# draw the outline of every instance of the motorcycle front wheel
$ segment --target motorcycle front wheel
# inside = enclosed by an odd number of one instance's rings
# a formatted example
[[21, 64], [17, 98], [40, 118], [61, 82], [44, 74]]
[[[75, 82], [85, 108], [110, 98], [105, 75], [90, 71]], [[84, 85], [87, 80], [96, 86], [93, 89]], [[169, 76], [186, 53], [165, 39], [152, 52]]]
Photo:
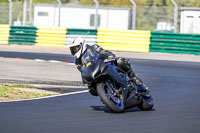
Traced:
[[122, 94], [118, 95], [115, 94], [114, 96], [113, 91], [106, 83], [100, 83], [98, 84], [97, 85], [97, 92], [102, 101], [112, 112], [119, 113], [123, 112], [124, 110], [123, 96]]

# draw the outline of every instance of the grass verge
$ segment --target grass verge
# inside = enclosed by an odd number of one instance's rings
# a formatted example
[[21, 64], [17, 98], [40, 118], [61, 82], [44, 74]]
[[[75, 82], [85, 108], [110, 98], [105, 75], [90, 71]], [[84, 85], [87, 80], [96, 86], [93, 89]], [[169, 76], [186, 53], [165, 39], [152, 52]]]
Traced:
[[25, 99], [34, 98], [47, 96], [54, 95], [53, 93], [51, 94], [34, 92], [22, 91], [14, 88], [36, 88], [36, 87], [28, 85], [18, 84], [0, 84], [0, 101], [4, 101], [13, 100]]

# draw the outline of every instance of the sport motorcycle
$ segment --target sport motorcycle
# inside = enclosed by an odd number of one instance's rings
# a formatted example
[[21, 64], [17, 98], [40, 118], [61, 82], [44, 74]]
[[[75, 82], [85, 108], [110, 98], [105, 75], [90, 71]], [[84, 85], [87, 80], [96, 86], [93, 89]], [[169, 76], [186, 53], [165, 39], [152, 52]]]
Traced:
[[129, 78], [128, 73], [118, 67], [115, 63], [114, 59], [108, 59], [104, 57], [100, 54], [96, 52], [88, 52], [82, 56], [81, 59], [83, 65], [82, 68], [81, 76], [82, 76], [83, 83], [88, 84], [88, 86], [89, 90], [92, 95], [99, 96], [102, 102], [113, 112], [117, 113], [124, 112], [124, 110], [133, 107], [137, 106], [139, 109], [144, 110], [150, 110], [154, 107], [153, 99], [150, 93], [150, 89], [144, 85], [143, 85], [139, 87]]

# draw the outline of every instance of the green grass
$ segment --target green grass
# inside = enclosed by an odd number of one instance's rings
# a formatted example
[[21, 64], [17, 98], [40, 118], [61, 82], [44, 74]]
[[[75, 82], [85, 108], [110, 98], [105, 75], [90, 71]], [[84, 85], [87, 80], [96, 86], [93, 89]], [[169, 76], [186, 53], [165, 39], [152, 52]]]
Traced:
[[25, 99], [34, 98], [47, 96], [52, 95], [54, 94], [49, 94], [43, 93], [33, 92], [23, 91], [15, 89], [13, 88], [36, 88], [34, 87], [29, 85], [17, 84], [0, 84], [0, 101], [14, 100]]
[[26, 88], [37, 88], [35, 87], [30, 85], [18, 84], [2, 84], [5, 86], [9, 87], [13, 87]]

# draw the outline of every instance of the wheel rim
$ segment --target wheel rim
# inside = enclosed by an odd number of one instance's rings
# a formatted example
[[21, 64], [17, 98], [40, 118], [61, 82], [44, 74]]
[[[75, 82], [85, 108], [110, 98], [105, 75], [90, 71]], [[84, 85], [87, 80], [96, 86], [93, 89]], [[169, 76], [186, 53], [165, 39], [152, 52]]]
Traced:
[[153, 100], [152, 99], [151, 97], [143, 97], [143, 98], [147, 103], [151, 104]]
[[106, 94], [107, 98], [111, 101], [113, 101], [111, 102], [119, 108], [123, 108], [123, 103], [121, 98], [119, 97], [121, 96], [113, 96], [111, 93], [111, 91], [108, 86], [104, 84], [103, 86], [104, 90], [104, 91]]

